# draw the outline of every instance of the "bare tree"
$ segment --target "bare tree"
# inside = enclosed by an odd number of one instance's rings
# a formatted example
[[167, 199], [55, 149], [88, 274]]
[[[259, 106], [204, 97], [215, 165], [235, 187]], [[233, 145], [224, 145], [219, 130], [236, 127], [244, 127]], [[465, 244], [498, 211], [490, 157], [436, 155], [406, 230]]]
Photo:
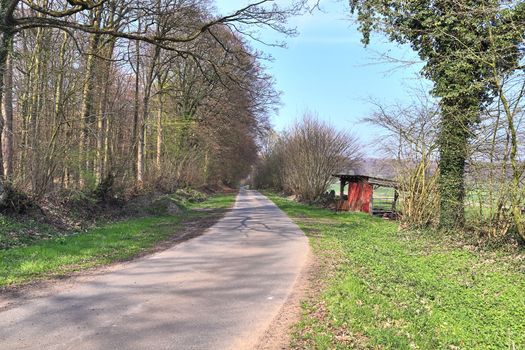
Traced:
[[283, 153], [281, 167], [285, 190], [300, 196], [301, 200], [312, 202], [318, 201], [328, 189], [333, 181], [333, 175], [356, 166], [361, 156], [360, 145], [355, 137], [345, 131], [338, 130], [334, 127], [319, 120], [317, 116], [307, 111], [301, 120], [297, 121], [283, 137], [281, 148]]
[[378, 143], [383, 152], [396, 160], [396, 175], [399, 185], [399, 200], [401, 207], [401, 222], [404, 227], [418, 228], [438, 225], [439, 219], [438, 166], [438, 143], [440, 112], [439, 107], [435, 100], [422, 90], [416, 90], [413, 95], [413, 102], [408, 105], [399, 105], [387, 106], [376, 101], [371, 101], [374, 107], [374, 111], [371, 116], [364, 119], [365, 122], [376, 125], [384, 129], [388, 133]]

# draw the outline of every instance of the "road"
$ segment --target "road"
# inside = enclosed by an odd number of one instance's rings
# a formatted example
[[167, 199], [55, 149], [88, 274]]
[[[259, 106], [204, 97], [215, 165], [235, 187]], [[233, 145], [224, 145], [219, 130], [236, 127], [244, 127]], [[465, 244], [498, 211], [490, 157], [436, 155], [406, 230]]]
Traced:
[[78, 350], [155, 349], [252, 349], [266, 330], [285, 302], [307, 258], [308, 246], [307, 239], [295, 224], [267, 198], [256, 192], [241, 190], [233, 210], [201, 236], [150, 256], [123, 265], [114, 270], [75, 282], [74, 286], [49, 295], [29, 300], [0, 313], [0, 349], [74, 349]]

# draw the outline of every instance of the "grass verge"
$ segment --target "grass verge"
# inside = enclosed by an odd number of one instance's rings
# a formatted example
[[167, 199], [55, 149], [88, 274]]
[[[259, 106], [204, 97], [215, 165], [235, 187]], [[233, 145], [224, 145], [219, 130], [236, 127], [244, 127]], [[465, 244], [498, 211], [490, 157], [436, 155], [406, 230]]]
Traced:
[[235, 194], [225, 194], [211, 197], [206, 201], [201, 203], [188, 203], [184, 211], [176, 215], [171, 216], [165, 215], [133, 219], [110, 224], [81, 233], [67, 236], [60, 236], [45, 240], [41, 240], [32, 245], [0, 250], [0, 288], [10, 287], [40, 279], [65, 276], [80, 270], [108, 264], [119, 261], [128, 260], [139, 255], [152, 251], [162, 242], [177, 236], [183, 229], [186, 224], [197, 222], [206, 218], [220, 215], [233, 205], [235, 198]]
[[304, 315], [295, 332], [293, 347], [302, 349], [525, 349], [525, 255], [522, 251], [510, 253], [501, 251], [476, 251], [471, 246], [458, 244], [439, 234], [398, 231], [396, 223], [357, 213], [337, 214], [327, 210], [299, 204], [274, 195], [268, 196], [301, 227], [309, 237], [315, 254], [319, 259], [322, 272], [318, 273], [322, 289], [304, 304]]

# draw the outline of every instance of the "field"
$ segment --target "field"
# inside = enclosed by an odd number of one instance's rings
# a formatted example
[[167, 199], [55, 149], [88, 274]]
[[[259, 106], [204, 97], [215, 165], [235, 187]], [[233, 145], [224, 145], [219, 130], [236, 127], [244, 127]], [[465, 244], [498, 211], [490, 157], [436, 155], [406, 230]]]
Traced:
[[[383, 187], [379, 187], [374, 190], [374, 195], [378, 197], [393, 197], [394, 195], [394, 189], [390, 188]], [[337, 196], [340, 192], [340, 186], [339, 182], [336, 183], [332, 184], [330, 188], [329, 187], [329, 191], [334, 190]], [[345, 188], [345, 194], [348, 194], [348, 185], [346, 185]]]
[[[487, 205], [489, 197], [488, 191], [480, 190], [471, 190], [467, 193], [466, 200], [466, 205], [465, 212], [467, 219], [479, 220], [481, 218], [488, 218], [496, 210], [495, 205]], [[380, 209], [387, 210], [391, 209], [395, 191], [393, 188], [382, 187], [374, 188], [374, 199], [373, 203], [374, 209]], [[334, 190], [337, 196], [340, 192], [340, 185], [338, 181], [331, 185], [329, 191]], [[398, 200], [397, 208], [400, 212], [402, 209], [402, 196]], [[348, 194], [348, 184], [344, 189], [345, 194]]]
[[187, 204], [186, 210], [176, 215], [162, 215], [133, 219], [110, 224], [81, 233], [65, 236], [55, 236], [50, 239], [42, 239], [36, 242], [31, 241], [29, 245], [0, 250], [0, 288], [24, 283], [39, 279], [64, 276], [80, 270], [130, 259], [138, 255], [152, 251], [157, 245], [163, 241], [174, 238], [181, 232], [186, 222], [195, 222], [214, 215], [219, 215], [232, 205], [235, 198], [234, 194], [212, 196], [206, 202]]
[[525, 349], [525, 254], [523, 250], [509, 251], [477, 247], [435, 232], [409, 232], [399, 231], [396, 223], [357, 213], [335, 213], [327, 210], [303, 205], [272, 195], [271, 199], [296, 221], [309, 237], [320, 266], [313, 284], [321, 287], [304, 305], [304, 316], [295, 329], [293, 347], [298, 349]]

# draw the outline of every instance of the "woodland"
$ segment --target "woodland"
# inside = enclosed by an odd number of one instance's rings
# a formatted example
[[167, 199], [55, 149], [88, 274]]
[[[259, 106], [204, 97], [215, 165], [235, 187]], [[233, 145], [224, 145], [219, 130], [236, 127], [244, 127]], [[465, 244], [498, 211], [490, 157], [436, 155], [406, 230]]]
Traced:
[[84, 1], [28, 0], [1, 0], [0, 5], [1, 40], [0, 55], [0, 95], [2, 99], [0, 182], [0, 204], [11, 205], [17, 192], [23, 192], [37, 201], [49, 194], [63, 191], [94, 191], [124, 194], [155, 188], [168, 192], [180, 187], [221, 183], [232, 186], [247, 176], [257, 155], [258, 141], [269, 129], [269, 115], [279, 103], [279, 93], [274, 89], [273, 80], [265, 71], [263, 55], [251, 48], [247, 41], [256, 26], [269, 27], [286, 35], [294, 32], [285, 26], [286, 18], [298, 10], [297, 5], [282, 8], [268, 1], [260, 1], [223, 17], [218, 16], [208, 0], [88, 0]]

